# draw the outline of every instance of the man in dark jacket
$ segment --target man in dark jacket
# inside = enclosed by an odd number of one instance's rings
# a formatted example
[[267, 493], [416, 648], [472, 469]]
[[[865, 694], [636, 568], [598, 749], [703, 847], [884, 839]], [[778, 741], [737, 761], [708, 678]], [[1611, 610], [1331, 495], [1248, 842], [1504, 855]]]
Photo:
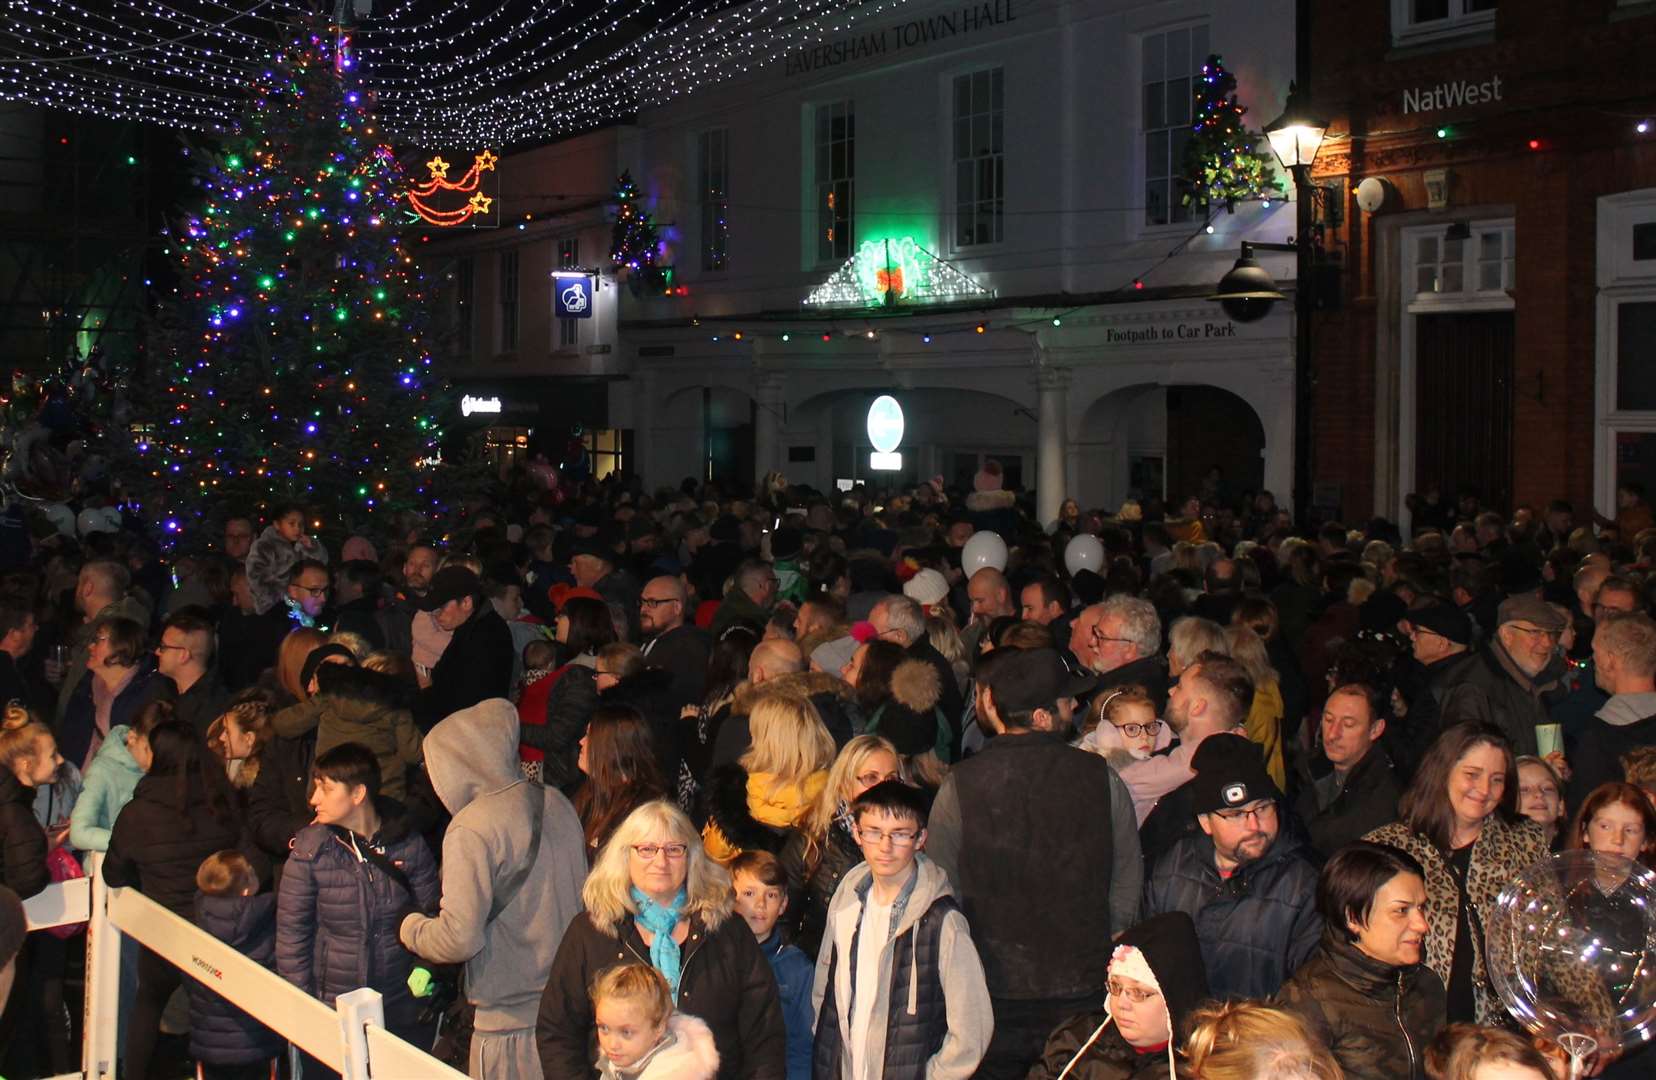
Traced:
[[1309, 847], [1319, 860], [1326, 860], [1339, 849], [1377, 827], [1395, 820], [1401, 789], [1380, 740], [1387, 724], [1378, 692], [1368, 684], [1352, 683], [1335, 688], [1325, 703], [1320, 726], [1322, 749], [1320, 760], [1301, 759], [1301, 786], [1294, 810], [1309, 834]]
[[403, 587], [393, 599], [379, 610], [378, 616], [386, 649], [406, 656], [412, 653], [412, 624], [421, 602], [429, 590], [440, 563], [440, 553], [430, 544], [417, 544], [410, 548], [403, 567]]
[[384, 649], [387, 644], [384, 627], [379, 617], [381, 578], [379, 567], [375, 563], [365, 560], [353, 560], [342, 563], [335, 572], [334, 600], [335, 604], [334, 631], [354, 633], [364, 638], [372, 649]]
[[1399, 723], [1389, 724], [1381, 739], [1402, 782], [1412, 776], [1420, 756], [1442, 730], [1441, 704], [1449, 686], [1459, 680], [1461, 667], [1478, 659], [1471, 649], [1473, 626], [1466, 614], [1452, 605], [1434, 601], [1409, 610], [1402, 620], [1411, 643], [1411, 655], [1400, 660], [1394, 670], [1396, 687], [1409, 707]]
[[47, 688], [34, 685], [24, 674], [21, 664], [33, 647], [39, 625], [32, 609], [23, 598], [0, 598], [0, 706], [16, 702], [42, 715], [48, 715], [52, 706]]
[[732, 587], [722, 598], [709, 629], [716, 640], [732, 625], [738, 622], [749, 623], [762, 630], [770, 618], [779, 588], [777, 577], [769, 564], [758, 560], [748, 560], [737, 570]]
[[454, 635], [431, 672], [430, 684], [422, 689], [415, 703], [414, 716], [422, 731], [428, 731], [443, 718], [486, 699], [509, 697], [514, 650], [510, 629], [483, 597], [480, 579], [465, 566], [452, 565], [439, 571], [418, 607], [433, 614], [437, 627]]
[[627, 640], [637, 642], [640, 632], [639, 607], [640, 590], [636, 580], [628, 571], [617, 566], [617, 554], [613, 543], [602, 534], [575, 540], [570, 559], [570, 570], [578, 587], [594, 589], [607, 604], [618, 606], [627, 620]]
[[1499, 604], [1495, 636], [1479, 651], [1478, 660], [1459, 669], [1456, 680], [1445, 687], [1441, 711], [1443, 729], [1465, 721], [1495, 723], [1510, 737], [1515, 753], [1521, 756], [1538, 754], [1537, 727], [1551, 723], [1542, 696], [1556, 686], [1563, 662], [1556, 657], [1556, 648], [1566, 620], [1548, 604], [1531, 594], [1518, 594]]
[[[1142, 876], [1133, 811], [1125, 786], [1102, 758], [1066, 744], [1076, 697], [1091, 689], [1094, 677], [1068, 671], [1055, 649], [1012, 650], [990, 673], [988, 707], [977, 720], [993, 736], [982, 751], [952, 768], [939, 791], [929, 823], [928, 854], [949, 874], [984, 965], [995, 1016], [995, 1033], [977, 1075], [984, 1080], [1022, 1079], [1039, 1056], [1050, 1033], [1063, 1019], [1093, 1007], [1107, 976], [1112, 936], [1137, 922], [1137, 897], [1131, 893]], [[1057, 827], [1070, 822], [1084, 822], [1083, 830]]]
[[1093, 696], [1121, 686], [1140, 685], [1146, 689], [1160, 714], [1166, 710], [1169, 682], [1166, 664], [1161, 654], [1161, 622], [1155, 608], [1148, 600], [1119, 594], [1104, 601], [1092, 630], [1091, 669], [1100, 676]]
[[188, 722], [204, 737], [212, 723], [224, 710], [228, 695], [219, 683], [213, 664], [215, 658], [213, 626], [202, 609], [185, 608], [175, 613], [166, 620], [156, 652], [158, 673], [170, 679], [176, 691], [173, 715]]
[[1656, 623], [1644, 614], [1627, 614], [1609, 618], [1597, 626], [1592, 647], [1596, 680], [1610, 698], [1584, 729], [1570, 761], [1572, 772], [1566, 800], [1572, 815], [1595, 788], [1604, 782], [1624, 780], [1621, 756], [1638, 747], [1656, 745]]
[[707, 667], [712, 645], [708, 635], [687, 622], [688, 594], [681, 577], [661, 576], [648, 581], [640, 597], [639, 621], [641, 629], [646, 638], [642, 650], [646, 666], [668, 672], [672, 680], [672, 692], [678, 707], [701, 703], [705, 693]]
[[1315, 907], [1317, 871], [1303, 855], [1301, 841], [1281, 827], [1280, 794], [1263, 766], [1256, 748], [1243, 736], [1219, 734], [1205, 740], [1195, 756], [1194, 806], [1202, 832], [1181, 838], [1155, 865], [1146, 883], [1143, 910], [1146, 917], [1180, 909], [1195, 921], [1211, 990], [1215, 997], [1263, 998], [1275, 994], [1289, 975], [1309, 957], [1321, 936], [1322, 920]]

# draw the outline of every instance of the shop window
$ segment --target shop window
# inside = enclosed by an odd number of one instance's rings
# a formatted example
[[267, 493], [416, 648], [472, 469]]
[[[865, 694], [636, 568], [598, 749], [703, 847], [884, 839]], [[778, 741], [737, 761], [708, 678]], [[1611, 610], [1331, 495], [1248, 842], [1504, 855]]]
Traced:
[[698, 166], [701, 209], [702, 270], [719, 271], [726, 268], [728, 255], [728, 133], [724, 128], [701, 132], [698, 138]]
[[1493, 29], [1496, 16], [1497, 0], [1392, 0], [1393, 41], [1399, 45], [1429, 42], [1484, 32]]
[[818, 219], [818, 261], [835, 262], [849, 258], [853, 243], [853, 210], [855, 163], [854, 152], [854, 106], [850, 100], [819, 105], [815, 109], [814, 155]]
[[475, 260], [468, 255], [457, 259], [454, 272], [455, 290], [455, 320], [458, 356], [469, 357], [473, 349], [475, 274]]
[[1416, 303], [1458, 303], [1484, 296], [1501, 295], [1514, 287], [1515, 229], [1510, 221], [1472, 224], [1459, 223], [1439, 228], [1411, 232], [1411, 280]]
[[519, 253], [515, 250], [501, 253], [499, 268], [499, 295], [500, 317], [499, 351], [504, 353], [514, 351], [518, 344], [519, 318]]
[[532, 430], [524, 427], [498, 426], [486, 429], [484, 433], [484, 454], [499, 476], [506, 477], [514, 467], [527, 464], [529, 443]]
[[1193, 210], [1185, 200], [1191, 189], [1182, 174], [1185, 148], [1192, 134], [1193, 81], [1209, 54], [1209, 28], [1204, 24], [1145, 36], [1142, 41], [1142, 132], [1144, 151], [1145, 225], [1162, 226], [1189, 221]]
[[1004, 239], [1005, 172], [1004, 163], [1004, 69], [997, 67], [958, 76], [953, 79], [953, 156], [955, 172], [956, 247], [997, 243]]
[[620, 429], [586, 430], [582, 437], [591, 465], [591, 476], [596, 480], [601, 480], [624, 468], [624, 445], [623, 434]]
[[[580, 326], [583, 320], [563, 318], [555, 318], [556, 330], [556, 347], [563, 350], [578, 347]], [[576, 269], [580, 266], [579, 251], [579, 242], [577, 237], [568, 237], [558, 241], [558, 269]]]

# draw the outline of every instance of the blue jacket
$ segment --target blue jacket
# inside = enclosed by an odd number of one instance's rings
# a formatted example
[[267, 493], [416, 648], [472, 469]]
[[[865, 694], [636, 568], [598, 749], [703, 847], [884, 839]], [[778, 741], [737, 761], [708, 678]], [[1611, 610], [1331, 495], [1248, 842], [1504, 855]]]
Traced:
[[783, 933], [773, 930], [771, 936], [760, 944], [776, 978], [786, 1031], [787, 1080], [812, 1080], [814, 1012], [812, 994], [815, 965], [798, 947], [786, 943]]
[[[198, 980], [190, 979], [188, 985], [190, 1004], [190, 1054], [200, 1062], [210, 1066], [248, 1065], [267, 1061], [284, 1053], [286, 1041]], [[265, 968], [275, 969], [276, 898], [272, 892], [250, 897], [214, 897], [198, 893], [195, 902], [195, 925]]]
[[82, 792], [71, 813], [70, 843], [75, 849], [86, 852], [102, 852], [108, 849], [111, 829], [119, 812], [131, 799], [143, 772], [126, 747], [125, 739], [130, 727], [123, 724], [112, 727], [83, 776]]
[[335, 826], [312, 824], [299, 831], [284, 869], [278, 903], [276, 947], [277, 971], [295, 985], [332, 1006], [338, 994], [369, 986], [383, 994], [387, 1028], [401, 1036], [411, 1028], [418, 1008], [406, 984], [415, 960], [397, 938], [402, 917], [414, 911], [434, 912], [439, 894], [436, 864], [423, 839], [408, 828], [406, 817], [392, 800], [380, 799], [382, 826], [373, 842], [408, 877], [414, 895], [360, 853], [369, 842]]

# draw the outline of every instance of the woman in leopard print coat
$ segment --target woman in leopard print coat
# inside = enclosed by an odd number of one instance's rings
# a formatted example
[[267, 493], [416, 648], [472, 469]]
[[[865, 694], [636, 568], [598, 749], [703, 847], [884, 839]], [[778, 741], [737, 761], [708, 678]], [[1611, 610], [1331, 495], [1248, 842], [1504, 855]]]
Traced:
[[[1449, 1020], [1495, 1024], [1506, 1012], [1490, 983], [1483, 953], [1484, 928], [1502, 888], [1520, 871], [1547, 856], [1547, 841], [1539, 826], [1515, 814], [1517, 775], [1512, 745], [1501, 730], [1487, 723], [1469, 722], [1446, 729], [1429, 748], [1411, 784], [1399, 802], [1399, 821], [1370, 832], [1364, 839], [1395, 847], [1412, 855], [1424, 867], [1429, 904], [1425, 963], [1442, 979], [1449, 992]], [[1454, 980], [1456, 948], [1470, 948], [1470, 976], [1457, 987]], [[1465, 936], [1459, 933], [1462, 902], [1466, 905]]]

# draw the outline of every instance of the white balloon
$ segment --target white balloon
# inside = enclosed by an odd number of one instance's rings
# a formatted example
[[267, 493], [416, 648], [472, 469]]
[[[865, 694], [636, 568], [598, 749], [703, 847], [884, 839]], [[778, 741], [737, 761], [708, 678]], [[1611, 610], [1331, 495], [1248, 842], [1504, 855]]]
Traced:
[[95, 532], [119, 532], [122, 518], [120, 512], [111, 506], [101, 508], [90, 508], [82, 510], [77, 519], [78, 532], [83, 537]]
[[962, 549], [962, 569], [968, 579], [979, 570], [986, 567], [991, 567], [997, 570], [1004, 570], [1008, 560], [1008, 549], [1002, 537], [993, 531], [978, 531], [970, 537]]
[[47, 503], [42, 506], [42, 514], [58, 533], [67, 538], [74, 538], [76, 534], [76, 517], [73, 511], [61, 503]]
[[1064, 554], [1065, 567], [1072, 576], [1085, 569], [1102, 574], [1104, 565], [1105, 553], [1104, 548], [1099, 538], [1091, 534], [1083, 533], [1073, 537], [1066, 546]]

